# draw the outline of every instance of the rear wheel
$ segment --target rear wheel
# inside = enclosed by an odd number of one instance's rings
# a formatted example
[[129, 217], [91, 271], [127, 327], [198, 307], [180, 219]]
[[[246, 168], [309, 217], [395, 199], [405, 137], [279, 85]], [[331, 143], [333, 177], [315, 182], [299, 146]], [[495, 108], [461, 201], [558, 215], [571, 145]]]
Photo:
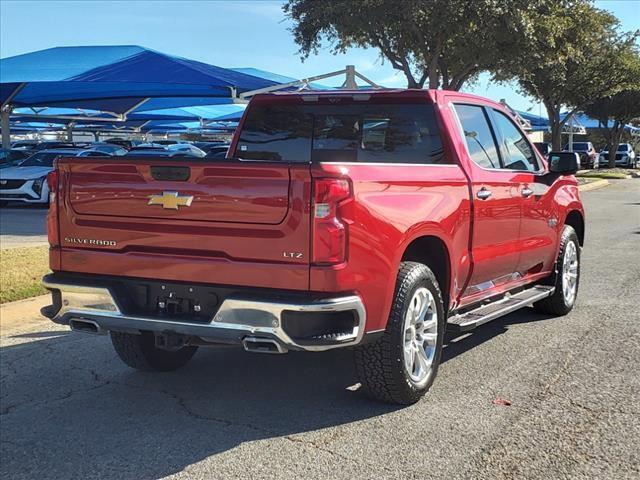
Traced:
[[118, 355], [129, 367], [144, 371], [158, 371], [163, 372], [175, 370], [185, 365], [193, 356], [197, 350], [198, 346], [189, 346], [170, 351], [155, 347], [155, 338], [153, 332], [143, 332], [140, 334], [133, 334], [117, 332], [111, 332], [110, 336], [114, 347]]
[[403, 262], [399, 270], [394, 301], [385, 332], [376, 342], [355, 348], [356, 370], [365, 393], [372, 398], [389, 403], [412, 404], [419, 400], [431, 386], [436, 376], [441, 356], [445, 323], [443, 301], [436, 278], [429, 268], [422, 264], [411, 262]]
[[570, 226], [566, 225], [563, 230], [561, 238], [559, 254], [556, 263], [555, 288], [554, 294], [534, 304], [535, 310], [544, 313], [560, 316], [568, 314], [574, 306], [578, 291], [580, 274], [580, 247], [578, 238], [574, 229]]

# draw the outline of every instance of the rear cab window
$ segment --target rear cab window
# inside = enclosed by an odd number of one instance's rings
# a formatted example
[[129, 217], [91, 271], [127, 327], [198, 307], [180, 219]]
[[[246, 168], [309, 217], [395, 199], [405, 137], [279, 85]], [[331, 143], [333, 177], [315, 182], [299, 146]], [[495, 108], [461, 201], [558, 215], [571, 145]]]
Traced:
[[439, 164], [449, 163], [445, 157], [440, 134], [433, 107], [430, 103], [414, 103], [408, 104], [355, 102], [347, 104], [320, 104], [272, 105], [262, 104], [250, 105], [233, 156], [242, 159], [293, 162], [338, 162]]

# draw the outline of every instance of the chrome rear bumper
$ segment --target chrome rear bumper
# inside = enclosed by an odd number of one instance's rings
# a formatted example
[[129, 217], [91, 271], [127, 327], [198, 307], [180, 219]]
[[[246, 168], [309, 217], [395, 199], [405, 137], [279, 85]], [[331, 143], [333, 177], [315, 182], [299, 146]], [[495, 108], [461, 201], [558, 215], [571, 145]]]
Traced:
[[[109, 288], [57, 282], [50, 275], [43, 278], [43, 285], [59, 297], [60, 308], [56, 311], [53, 307], [45, 307], [42, 313], [58, 324], [71, 325], [75, 322], [94, 325], [93, 333], [106, 333], [110, 331], [137, 333], [141, 331], [148, 331], [198, 337], [206, 342], [241, 344], [246, 337], [273, 339], [286, 349], [313, 351], [321, 351], [355, 345], [362, 341], [366, 320], [366, 312], [360, 296], [352, 295], [311, 301], [307, 303], [279, 302], [253, 298], [228, 298], [223, 301], [218, 310], [209, 322], [172, 321], [166, 318], [154, 318], [128, 315], [123, 312]], [[328, 313], [352, 311], [356, 319], [352, 331], [315, 339], [301, 341], [293, 339], [283, 328], [283, 312]]]

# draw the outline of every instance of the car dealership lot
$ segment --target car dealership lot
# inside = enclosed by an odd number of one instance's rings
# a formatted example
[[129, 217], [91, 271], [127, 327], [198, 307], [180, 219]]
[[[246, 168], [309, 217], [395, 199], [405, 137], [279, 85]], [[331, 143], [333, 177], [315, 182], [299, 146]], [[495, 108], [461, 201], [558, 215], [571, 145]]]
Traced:
[[432, 390], [418, 405], [402, 408], [370, 402], [357, 392], [349, 351], [281, 356], [249, 354], [233, 348], [201, 349], [187, 368], [168, 374], [145, 374], [126, 369], [114, 354], [108, 338], [70, 333], [65, 328], [37, 318], [34, 304], [27, 302], [24, 315], [2, 316], [0, 429], [2, 445], [0, 471], [3, 478], [159, 478], [173, 475], [177, 478], [428, 478], [550, 477], [633, 478], [640, 475], [640, 454], [636, 446], [640, 433], [640, 314], [636, 305], [640, 294], [640, 180], [631, 179], [582, 195], [587, 211], [587, 239], [583, 254], [583, 275], [577, 308], [565, 318], [553, 319], [524, 310], [487, 324], [465, 338], [449, 339], [440, 373]]
[[47, 245], [46, 221], [47, 209], [39, 206], [12, 204], [10, 207], [0, 208], [0, 248], [26, 247], [30, 246]]

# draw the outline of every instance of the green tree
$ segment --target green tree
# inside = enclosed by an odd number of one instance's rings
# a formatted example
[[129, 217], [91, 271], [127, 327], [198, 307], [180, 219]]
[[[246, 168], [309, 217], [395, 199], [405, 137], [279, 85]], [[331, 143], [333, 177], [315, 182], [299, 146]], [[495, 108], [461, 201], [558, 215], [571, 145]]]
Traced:
[[587, 106], [584, 110], [586, 114], [598, 120], [604, 133], [609, 148], [608, 161], [608, 165], [611, 169], [615, 167], [615, 156], [621, 141], [625, 126], [630, 123], [635, 118], [640, 116], [640, 84], [636, 90], [625, 90], [611, 96], [599, 99]]
[[[506, 56], [494, 78], [498, 80], [509, 80], [516, 79], [522, 92], [542, 102], [546, 108], [550, 123], [553, 148], [560, 149], [562, 144], [561, 134], [564, 127], [574, 113], [597, 99], [610, 96], [632, 85], [636, 74], [630, 66], [629, 60], [637, 55], [637, 33], [623, 34], [618, 33], [618, 20], [608, 12], [594, 8], [588, 0], [559, 0], [545, 12], [541, 10], [532, 13], [530, 17], [533, 33], [520, 36], [513, 46], [522, 54]], [[560, 112], [568, 108], [568, 114], [561, 118]]]
[[531, 14], [540, 11], [548, 11], [557, 0], [321, 0], [288, 0], [282, 9], [294, 23], [292, 32], [304, 58], [318, 51], [324, 40], [331, 44], [333, 53], [344, 52], [351, 47], [374, 47], [396, 69], [404, 73], [409, 88], [440, 88], [458, 90], [482, 71], [495, 71], [504, 58], [515, 54], [513, 47], [515, 39], [532, 34]]

